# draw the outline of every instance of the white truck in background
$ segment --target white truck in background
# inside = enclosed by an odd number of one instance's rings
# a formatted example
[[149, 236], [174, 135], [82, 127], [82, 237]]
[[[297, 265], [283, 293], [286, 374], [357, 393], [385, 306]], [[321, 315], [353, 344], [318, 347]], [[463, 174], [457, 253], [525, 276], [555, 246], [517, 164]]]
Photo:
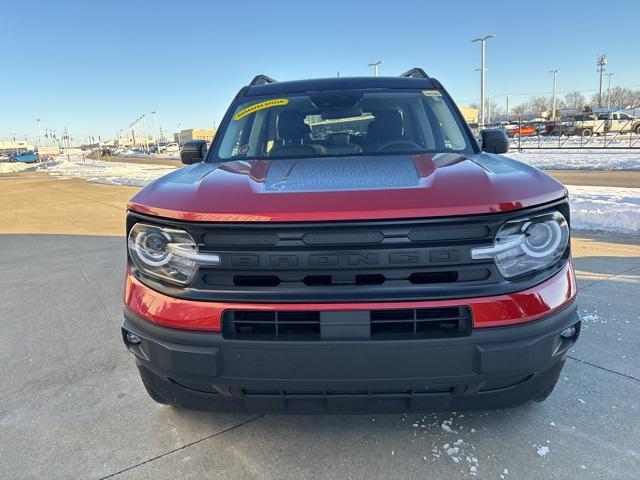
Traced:
[[620, 112], [615, 112], [613, 113], [605, 114], [605, 127], [607, 132], [620, 133], [631, 133], [640, 134], [640, 118], [635, 118], [626, 113]]
[[61, 152], [59, 147], [57, 146], [38, 146], [37, 148], [37, 152], [40, 156], [41, 157], [47, 158], [54, 157], [60, 155]]

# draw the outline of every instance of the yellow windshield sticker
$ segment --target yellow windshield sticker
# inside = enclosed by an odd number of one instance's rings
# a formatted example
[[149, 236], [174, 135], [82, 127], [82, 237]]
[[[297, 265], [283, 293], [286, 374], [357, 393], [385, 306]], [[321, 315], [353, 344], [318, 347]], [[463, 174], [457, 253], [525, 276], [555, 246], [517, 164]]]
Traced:
[[423, 95], [428, 96], [435, 96], [439, 97], [442, 96], [441, 92], [437, 90], [422, 90]]
[[281, 106], [289, 104], [289, 99], [283, 98], [273, 99], [257, 103], [245, 108], [238, 112], [234, 115], [233, 119], [237, 121], [259, 110], [270, 108], [277, 106]]

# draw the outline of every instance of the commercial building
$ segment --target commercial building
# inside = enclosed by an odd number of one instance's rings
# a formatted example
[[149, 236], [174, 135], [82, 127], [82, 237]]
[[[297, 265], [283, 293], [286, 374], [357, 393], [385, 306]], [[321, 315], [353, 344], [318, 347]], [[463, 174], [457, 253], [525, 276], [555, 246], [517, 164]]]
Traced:
[[459, 109], [467, 123], [477, 125], [478, 123], [478, 109], [469, 107], [465, 107], [459, 106]]
[[0, 153], [10, 153], [30, 151], [34, 151], [35, 149], [34, 145], [29, 143], [25, 140], [10, 140], [6, 141], [0, 141]]
[[174, 134], [174, 141], [180, 143], [191, 140], [206, 140], [207, 142], [211, 142], [216, 131], [215, 129], [186, 129]]

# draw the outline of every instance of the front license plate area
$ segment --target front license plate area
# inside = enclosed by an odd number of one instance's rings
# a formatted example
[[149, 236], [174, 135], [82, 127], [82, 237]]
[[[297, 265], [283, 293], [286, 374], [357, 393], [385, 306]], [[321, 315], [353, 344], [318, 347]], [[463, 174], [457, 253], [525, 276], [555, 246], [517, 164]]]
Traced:
[[324, 311], [320, 312], [320, 326], [321, 338], [324, 340], [356, 340], [369, 339], [371, 335], [370, 318], [370, 312], [365, 310], [357, 311]]

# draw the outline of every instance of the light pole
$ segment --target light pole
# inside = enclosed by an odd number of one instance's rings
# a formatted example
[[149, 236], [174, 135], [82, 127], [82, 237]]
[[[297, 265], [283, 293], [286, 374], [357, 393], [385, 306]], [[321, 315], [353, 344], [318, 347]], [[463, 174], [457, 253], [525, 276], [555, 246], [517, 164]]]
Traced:
[[157, 122], [156, 115], [156, 111], [153, 111], [152, 114], [153, 114], [154, 126], [154, 137], [156, 145], [156, 153], [160, 153], [159, 148], [158, 135]]
[[180, 148], [182, 143], [181, 136], [181, 124], [178, 124], [177, 128], [178, 132], [178, 145]]
[[481, 37], [472, 40], [471, 43], [480, 42], [481, 48], [481, 55], [480, 78], [480, 127], [483, 127], [485, 123], [485, 114], [484, 110], [485, 94], [485, 41], [496, 36], [493, 34], [492, 34]]
[[608, 78], [608, 92], [607, 96], [608, 98], [608, 102], [607, 111], [609, 112], [611, 108], [611, 77], [614, 76], [614, 73], [609, 73], [607, 74], [606, 74]]
[[505, 110], [506, 121], [508, 124], [509, 120], [509, 99], [511, 95], [510, 94], [506, 94], [505, 97], [505, 103], [506, 101]]
[[370, 67], [373, 67], [374, 71], [374, 76], [378, 77], [378, 69], [379, 65], [383, 64], [383, 61], [379, 60], [380, 61], [373, 62], [367, 65]]
[[557, 75], [559, 71], [559, 70], [555, 69], [557, 70], [552, 70], [548, 72], [553, 74], [553, 86], [552, 105], [552, 120], [556, 120], [556, 95], [557, 79]]
[[598, 102], [598, 106], [602, 107], [602, 89], [603, 77], [604, 73], [607, 63], [606, 54], [600, 54], [598, 57], [597, 63], [599, 74], [599, 87]]
[[142, 114], [142, 125], [143, 131], [144, 145], [144, 149], [145, 153], [149, 153], [148, 150], [148, 141], [146, 125], [146, 114]]
[[39, 148], [41, 146], [42, 140], [41, 127], [39, 118], [36, 118], [36, 120], [38, 128], [38, 141], [37, 143]]

